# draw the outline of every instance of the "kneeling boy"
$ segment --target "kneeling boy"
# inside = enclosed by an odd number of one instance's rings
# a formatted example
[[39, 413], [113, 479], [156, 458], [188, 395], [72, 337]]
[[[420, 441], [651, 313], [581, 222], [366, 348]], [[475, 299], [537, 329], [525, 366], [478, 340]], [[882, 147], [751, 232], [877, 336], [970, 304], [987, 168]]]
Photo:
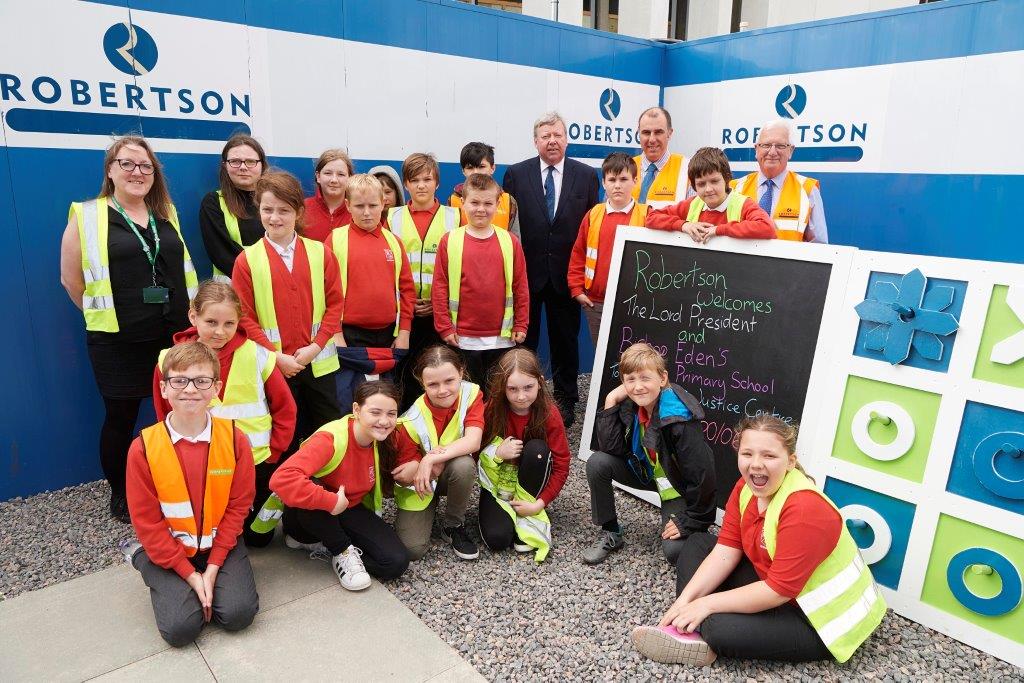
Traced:
[[139, 541], [122, 544], [122, 551], [150, 589], [156, 623], [162, 637], [172, 646], [181, 647], [195, 640], [205, 623], [213, 620], [228, 630], [242, 630], [251, 623], [260, 605], [245, 545], [240, 536], [255, 493], [255, 472], [249, 440], [231, 421], [210, 416], [207, 405], [220, 391], [219, 364], [216, 352], [198, 341], [171, 347], [162, 364], [161, 394], [173, 408], [164, 421], [144, 429], [130, 447], [127, 464], [127, 499], [130, 517]]
[[616, 515], [613, 481], [632, 488], [657, 491], [661, 502], [662, 548], [668, 562], [674, 566], [684, 541], [691, 533], [706, 532], [716, 517], [716, 478], [712, 450], [705, 440], [701, 426], [704, 413], [698, 400], [682, 388], [669, 382], [664, 360], [650, 345], [639, 343], [626, 348], [618, 365], [623, 384], [608, 393], [603, 408], [596, 416], [596, 450], [586, 463], [586, 473], [591, 495], [592, 520], [601, 530], [596, 540], [582, 555], [587, 564], [599, 564], [612, 552], [624, 547], [623, 534]]

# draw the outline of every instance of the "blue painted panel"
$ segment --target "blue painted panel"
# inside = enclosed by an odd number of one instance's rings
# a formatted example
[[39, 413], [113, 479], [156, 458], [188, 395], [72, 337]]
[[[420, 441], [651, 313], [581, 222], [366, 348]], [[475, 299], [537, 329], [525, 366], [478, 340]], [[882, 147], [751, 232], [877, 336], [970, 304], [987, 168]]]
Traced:
[[[344, 0], [290, 0], [286, 4], [276, 0], [244, 0], [244, 16], [240, 23], [283, 31], [306, 33], [335, 38], [344, 38], [344, 15], [343, 10]], [[311, 32], [310, 27], [316, 27]]]
[[[1024, 516], [1024, 456], [1013, 457], [1009, 454], [1000, 454], [993, 460], [993, 455], [1005, 442], [1019, 448], [1024, 438], [1024, 413], [969, 401], [966, 406], [948, 479], [947, 491]], [[983, 476], [997, 476], [1006, 482], [1017, 482], [1006, 485], [1002, 492], [1012, 495], [998, 495], [979, 480], [979, 471]], [[999, 434], [998, 438], [986, 441], [990, 436]]]
[[559, 52], [559, 43], [560, 29], [555, 25], [546, 23], [522, 21], [509, 21], [502, 24], [501, 37], [498, 43], [498, 62], [535, 66], [550, 65], [556, 68], [560, 65]]
[[[848, 505], [863, 505], [875, 511], [885, 520], [892, 537], [890, 548], [887, 554], [869, 567], [877, 583], [892, 589], [897, 589], [906, 554], [909, 536], [915, 512], [915, 506], [910, 503], [830, 477], [825, 481], [824, 492], [840, 509]], [[877, 535], [868, 527], [855, 527], [848, 524], [848, 529], [859, 547], [863, 549], [869, 547]]]
[[223, 0], [216, 2], [209, 2], [205, 0], [85, 0], [97, 4], [124, 6], [128, 6], [133, 9], [214, 20], [233, 23], [245, 23], [245, 15], [244, 4], [243, 0]]
[[614, 46], [617, 41], [613, 36], [596, 32], [562, 32], [560, 38], [560, 56], [559, 65], [562, 70], [598, 76], [607, 75], [611, 78], [614, 73]]
[[829, 20], [763, 29], [668, 46], [666, 53], [665, 87], [782, 74], [956, 57], [1024, 49], [1024, 0], [948, 0], [944, 2]]
[[615, 56], [614, 61], [614, 77], [618, 80], [634, 81], [646, 83], [661, 84], [663, 76], [665, 49], [659, 45], [643, 44], [619, 40], [614, 43]]
[[344, 24], [346, 32], [344, 37], [349, 40], [379, 44], [418, 50], [427, 50], [426, 33], [427, 7], [425, 3], [406, 0], [377, 0], [373, 2], [343, 2]]
[[445, 54], [457, 54], [461, 56], [492, 61], [498, 61], [498, 45], [502, 39], [499, 29], [499, 17], [485, 13], [469, 11], [470, 7], [457, 7], [436, 5], [428, 5], [426, 10], [427, 32], [427, 51]]

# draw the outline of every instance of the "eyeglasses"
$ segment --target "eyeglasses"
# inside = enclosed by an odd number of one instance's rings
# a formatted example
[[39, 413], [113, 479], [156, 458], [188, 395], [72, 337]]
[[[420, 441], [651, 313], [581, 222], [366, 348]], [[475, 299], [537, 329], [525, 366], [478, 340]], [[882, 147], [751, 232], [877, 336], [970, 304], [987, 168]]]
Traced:
[[240, 169], [244, 164], [246, 168], [253, 169], [262, 162], [258, 159], [228, 159], [223, 163], [234, 169]]
[[121, 169], [129, 173], [134, 172], [137, 167], [142, 175], [150, 175], [154, 173], [155, 168], [153, 164], [147, 162], [137, 163], [134, 160], [117, 158], [115, 160]]
[[197, 377], [191, 378], [184, 376], [173, 376], [165, 379], [166, 383], [173, 388], [179, 390], [184, 390], [190, 383], [194, 385], [196, 389], [201, 391], [210, 389], [215, 384], [216, 380], [211, 377]]
[[757, 143], [756, 146], [759, 149], [763, 151], [769, 151], [774, 148], [779, 151], [784, 151], [790, 148], [792, 146], [787, 143]]

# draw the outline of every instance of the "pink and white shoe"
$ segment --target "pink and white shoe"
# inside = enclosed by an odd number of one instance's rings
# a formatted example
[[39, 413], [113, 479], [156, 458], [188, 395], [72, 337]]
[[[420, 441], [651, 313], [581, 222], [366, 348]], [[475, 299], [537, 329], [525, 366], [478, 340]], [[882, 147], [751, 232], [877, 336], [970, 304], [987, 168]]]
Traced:
[[631, 637], [632, 643], [641, 654], [656, 662], [670, 664], [683, 664], [693, 666], [709, 666], [718, 656], [701, 637], [698, 633], [680, 633], [673, 625], [659, 627], [641, 626], [633, 630]]

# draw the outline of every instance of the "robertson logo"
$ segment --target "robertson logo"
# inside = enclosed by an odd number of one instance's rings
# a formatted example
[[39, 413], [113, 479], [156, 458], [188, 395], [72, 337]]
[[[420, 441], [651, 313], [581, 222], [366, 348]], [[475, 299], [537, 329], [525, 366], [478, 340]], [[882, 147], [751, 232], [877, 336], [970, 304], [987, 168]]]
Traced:
[[614, 89], [608, 88], [601, 93], [599, 104], [599, 108], [602, 115], [607, 121], [612, 121], [619, 115], [621, 107], [621, 100], [619, 94]]
[[578, 158], [591, 158], [602, 159], [614, 150], [634, 154], [639, 144], [638, 132], [631, 125], [608, 125], [620, 116], [622, 103], [619, 93], [614, 88], [606, 88], [599, 95], [596, 102], [597, 110], [604, 122], [595, 120], [589, 122], [569, 121], [567, 131], [569, 142], [568, 156]]
[[156, 42], [149, 33], [140, 27], [125, 21], [108, 28], [103, 38], [103, 48], [107, 58], [113, 66], [123, 73], [134, 76], [140, 76], [148, 74], [155, 68], [158, 57]]
[[775, 108], [780, 117], [794, 119], [802, 114], [807, 102], [807, 98], [805, 90], [801, 86], [794, 84], [790, 84], [779, 91], [775, 103]]

